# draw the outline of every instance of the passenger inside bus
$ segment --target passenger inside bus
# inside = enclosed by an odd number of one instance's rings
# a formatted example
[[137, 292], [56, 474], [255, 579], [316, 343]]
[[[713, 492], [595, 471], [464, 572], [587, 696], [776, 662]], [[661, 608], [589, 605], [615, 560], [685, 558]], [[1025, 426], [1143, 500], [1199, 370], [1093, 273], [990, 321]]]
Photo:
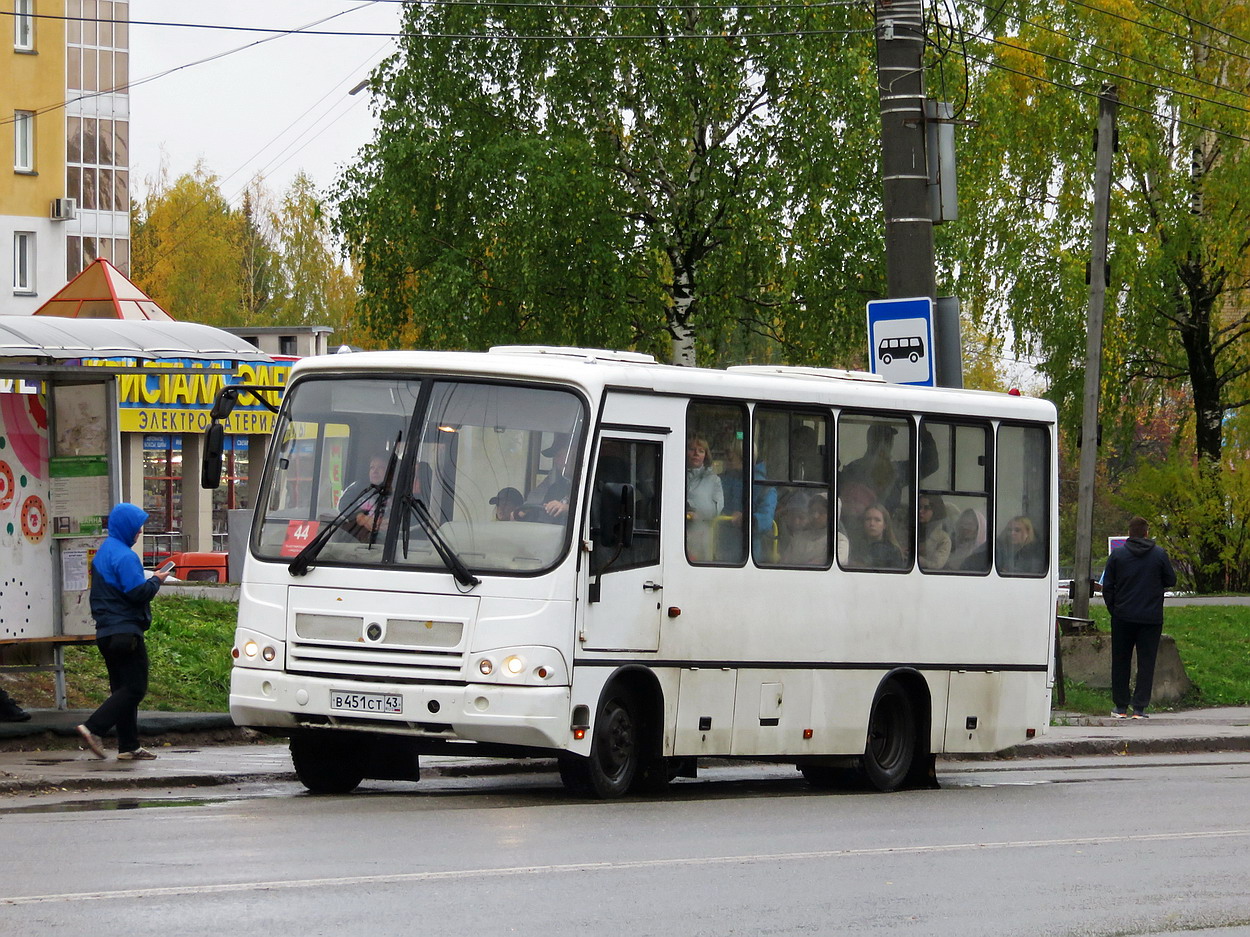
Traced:
[[824, 494], [811, 495], [802, 491], [795, 491], [779, 512], [785, 519], [781, 526], [785, 533], [781, 550], [781, 561], [783, 565], [805, 566], [825, 566], [828, 562], [828, 500]]
[[939, 570], [945, 568], [949, 560], [952, 547], [952, 540], [947, 525], [947, 508], [941, 497], [935, 494], [921, 494], [918, 501], [918, 563], [921, 568], [927, 570]]
[[524, 498], [518, 489], [511, 487], [503, 487], [495, 496], [490, 499], [489, 503], [494, 506], [494, 519], [500, 521], [512, 521], [517, 519], [517, 513], [524, 502]]
[[687, 526], [686, 545], [688, 558], [694, 562], [707, 562], [712, 560], [712, 521], [721, 514], [724, 504], [724, 496], [720, 477], [714, 473], [711, 466], [710, 447], [705, 437], [695, 434], [688, 436], [687, 444], [685, 517]]
[[532, 489], [516, 515], [516, 519], [552, 523], [562, 523], [567, 515], [572, 488], [571, 481], [567, 474], [567, 465], [572, 435], [565, 433], [555, 433], [551, 445], [542, 450], [542, 455], [551, 459], [551, 467], [543, 481]]
[[1042, 542], [1037, 538], [1032, 520], [1024, 514], [1012, 517], [1000, 535], [997, 545], [997, 561], [1001, 572], [1030, 574], [1044, 572], [1046, 565]]
[[[368, 540], [373, 533], [383, 529], [383, 518], [381, 510], [384, 505], [383, 492], [373, 492], [356, 506], [351, 519], [345, 526], [348, 532], [360, 540]], [[343, 511], [358, 497], [367, 486], [383, 486], [391, 456], [386, 451], [378, 451], [370, 457], [366, 480], [356, 479], [344, 491], [338, 502], [338, 510]]]
[[987, 541], [987, 527], [984, 512], [970, 508], [962, 512], [957, 522], [952, 540], [951, 554], [946, 568], [951, 570], [974, 571], [986, 571], [989, 566], [989, 559]]
[[877, 502], [865, 509], [862, 516], [861, 530], [858, 542], [852, 540], [852, 565], [873, 569], [902, 569], [905, 564], [903, 552], [898, 543], [890, 514], [883, 504]]

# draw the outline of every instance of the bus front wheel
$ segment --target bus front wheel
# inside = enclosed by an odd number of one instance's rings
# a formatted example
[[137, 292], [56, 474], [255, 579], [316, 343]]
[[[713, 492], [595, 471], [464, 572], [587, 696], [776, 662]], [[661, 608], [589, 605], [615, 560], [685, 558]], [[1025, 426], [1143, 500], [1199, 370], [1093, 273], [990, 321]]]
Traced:
[[904, 785], [910, 775], [916, 752], [916, 716], [912, 701], [904, 686], [897, 679], [888, 679], [881, 685], [874, 700], [868, 727], [868, 736], [862, 766], [864, 775], [871, 786], [882, 792], [894, 791]]
[[357, 739], [342, 733], [315, 731], [295, 733], [290, 738], [290, 750], [295, 771], [300, 782], [313, 794], [342, 794], [350, 792], [360, 784], [364, 777], [363, 768], [362, 747]]
[[578, 793], [587, 793], [602, 799], [618, 798], [628, 792], [638, 772], [641, 758], [641, 737], [637, 706], [630, 695], [622, 690], [610, 690], [603, 698], [596, 718], [590, 756], [564, 755], [559, 762], [560, 776], [566, 788]]

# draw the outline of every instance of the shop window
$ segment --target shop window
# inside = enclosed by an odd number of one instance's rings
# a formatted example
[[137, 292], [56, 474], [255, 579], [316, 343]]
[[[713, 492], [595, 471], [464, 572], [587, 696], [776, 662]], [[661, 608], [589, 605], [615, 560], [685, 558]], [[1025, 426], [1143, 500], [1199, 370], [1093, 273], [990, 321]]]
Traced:
[[161, 561], [171, 553], [182, 550], [182, 523], [181, 496], [182, 456], [179, 436], [149, 435], [144, 437], [144, 487], [142, 508], [149, 514], [144, 533], [144, 559], [146, 564]]

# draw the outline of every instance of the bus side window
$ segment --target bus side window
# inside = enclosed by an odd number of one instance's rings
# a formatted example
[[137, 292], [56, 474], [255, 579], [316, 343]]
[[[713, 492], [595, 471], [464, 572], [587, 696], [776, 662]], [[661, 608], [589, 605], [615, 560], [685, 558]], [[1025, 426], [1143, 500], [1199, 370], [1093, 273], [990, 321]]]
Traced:
[[923, 572], [982, 573], [989, 571], [992, 533], [989, 494], [990, 470], [988, 426], [980, 423], [952, 423], [925, 419], [921, 425], [921, 436], [931, 450], [928, 457], [922, 452], [920, 471], [920, 503], [928, 509], [918, 513], [916, 531], [919, 567]]
[[1050, 458], [1047, 433], [1042, 427], [1003, 424], [998, 431], [995, 501], [997, 524], [996, 564], [1000, 574], [1010, 576], [1042, 576], [1048, 571], [1050, 555], [1048, 520], [1050, 516], [1048, 481]]
[[[901, 571], [911, 570], [914, 547], [912, 532], [913, 494], [916, 459], [911, 420], [907, 418], [845, 411], [839, 419], [838, 455], [839, 459], [838, 496], [840, 507], [837, 518], [840, 532], [847, 540], [847, 555], [840, 558], [845, 566], [856, 569]], [[931, 441], [926, 438], [924, 463], [930, 463]]]

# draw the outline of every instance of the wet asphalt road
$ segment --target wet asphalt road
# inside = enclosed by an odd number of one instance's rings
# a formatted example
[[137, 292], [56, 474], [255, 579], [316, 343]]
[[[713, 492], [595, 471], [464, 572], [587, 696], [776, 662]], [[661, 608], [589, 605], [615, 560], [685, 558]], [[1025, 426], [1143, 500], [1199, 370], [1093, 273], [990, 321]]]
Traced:
[[310, 797], [293, 783], [129, 793], [15, 795], [0, 800], [0, 837], [7, 862], [0, 888], [0, 935], [126, 935], [504, 935], [757, 935], [790, 934], [1057, 935], [1187, 934], [1250, 935], [1250, 754], [963, 763], [941, 771], [942, 789], [888, 794], [813, 792], [790, 767], [740, 766], [703, 770], [698, 780], [677, 782], [666, 797], [605, 803], [569, 798], [553, 774], [439, 779], [418, 784], [374, 782], [345, 797]]

